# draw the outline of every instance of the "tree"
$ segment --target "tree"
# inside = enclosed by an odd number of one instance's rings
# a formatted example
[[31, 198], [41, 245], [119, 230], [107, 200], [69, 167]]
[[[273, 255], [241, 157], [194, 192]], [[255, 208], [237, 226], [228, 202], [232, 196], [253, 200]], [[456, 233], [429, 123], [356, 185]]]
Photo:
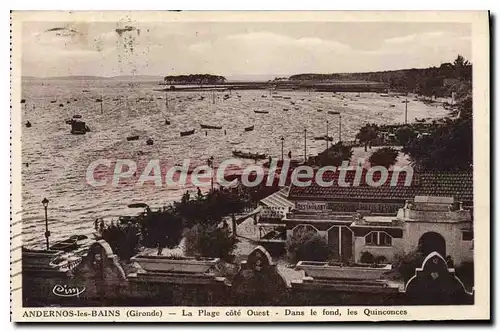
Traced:
[[113, 222], [110, 224], [105, 226], [100, 232], [100, 237], [106, 241], [110, 246], [114, 253], [122, 260], [127, 261], [138, 252], [139, 242], [139, 230], [136, 224], [131, 223], [123, 224], [116, 224]]
[[314, 231], [306, 228], [300, 228], [294, 232], [292, 236], [286, 241], [286, 248], [289, 260], [295, 263], [299, 261], [327, 261], [331, 255], [331, 248], [325, 238]]
[[408, 144], [409, 141], [417, 137], [417, 133], [409, 126], [403, 126], [396, 131], [395, 135], [399, 143], [399, 144], [403, 146]]
[[386, 168], [388, 168], [396, 163], [397, 158], [399, 153], [398, 151], [390, 147], [385, 147], [375, 151], [369, 158], [369, 163], [370, 161], [371, 166], [382, 166]]
[[157, 248], [158, 246], [162, 248], [173, 248], [177, 246], [182, 238], [182, 233], [185, 226], [183, 220], [171, 206], [167, 208], [161, 209], [154, 211], [150, 211], [142, 215], [138, 219], [138, 223], [141, 227], [142, 239], [142, 244], [147, 247], [152, 248]]
[[411, 160], [412, 166], [419, 171], [471, 171], [473, 164], [473, 138], [472, 117], [466, 115], [473, 113], [470, 109], [468, 113], [464, 110], [464, 116], [454, 120], [449, 120], [442, 125], [435, 125], [431, 130], [428, 136], [417, 139], [411, 140], [407, 145], [403, 147], [402, 152], [408, 154]]
[[340, 166], [344, 160], [350, 161], [353, 153], [352, 147], [344, 145], [342, 142], [338, 142], [322, 152], [313, 158], [308, 160], [308, 164], [313, 164], [319, 166]]
[[364, 148], [366, 153], [368, 145], [371, 149], [372, 142], [378, 137], [378, 126], [375, 124], [366, 124], [365, 126], [361, 127], [359, 131], [356, 135], [356, 139], [357, 139], [362, 143], [364, 143]]
[[218, 257], [226, 261], [232, 261], [233, 257], [232, 253], [236, 247], [238, 240], [230, 234], [230, 232], [225, 228], [220, 228], [214, 225], [198, 224], [194, 226], [185, 234], [186, 240], [185, 254], [189, 256], [214, 257]]

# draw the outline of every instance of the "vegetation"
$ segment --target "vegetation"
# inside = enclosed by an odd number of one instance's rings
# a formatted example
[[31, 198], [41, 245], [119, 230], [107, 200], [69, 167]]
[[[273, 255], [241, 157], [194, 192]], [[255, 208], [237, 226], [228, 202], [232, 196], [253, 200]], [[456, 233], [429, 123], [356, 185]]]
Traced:
[[173, 248], [178, 245], [182, 237], [182, 233], [184, 226], [183, 220], [175, 210], [171, 207], [154, 211], [150, 211], [143, 215], [139, 216], [137, 221], [140, 226], [142, 237], [142, 243], [145, 247], [154, 248], [160, 247], [161, 248]]
[[286, 242], [286, 248], [289, 260], [295, 263], [299, 261], [327, 261], [331, 254], [331, 249], [326, 239], [314, 231], [304, 228], [299, 228]]
[[378, 138], [378, 126], [375, 124], [366, 124], [365, 126], [361, 127], [359, 131], [356, 135], [356, 139], [360, 141], [360, 143], [364, 143], [364, 149], [366, 153], [367, 149], [367, 148], [371, 148], [373, 141]]
[[244, 209], [248, 204], [237, 191], [228, 189], [217, 189], [203, 196], [199, 190], [195, 198], [191, 198], [190, 194], [186, 192], [180, 201], [168, 207], [161, 208], [154, 211], [148, 208], [142, 213], [137, 216], [129, 218], [122, 218], [118, 223], [113, 222], [109, 225], [102, 225], [100, 231], [101, 237], [109, 243], [115, 253], [123, 260], [128, 260], [137, 253], [139, 246], [162, 249], [166, 247], [171, 248], [177, 247], [183, 237], [187, 235], [188, 253], [196, 253], [203, 256], [227, 258], [231, 258], [231, 253], [237, 243], [223, 221], [226, 216], [231, 215], [234, 220], [234, 215]]
[[362, 253], [361, 251], [360, 262], [360, 263], [371, 264], [379, 264], [387, 262], [387, 258], [385, 256], [381, 255], [375, 256], [371, 253], [367, 251], [363, 251]]
[[415, 269], [421, 266], [425, 258], [422, 253], [418, 250], [405, 254], [401, 255], [396, 255], [393, 264], [393, 270], [395, 270], [399, 276], [399, 278], [403, 279], [405, 283], [412, 277], [413, 277], [415, 273]]
[[116, 224], [112, 222], [110, 225], [105, 225], [103, 229], [101, 229], [101, 236], [110, 246], [115, 254], [122, 260], [127, 261], [138, 252], [139, 244], [139, 230], [136, 225], [131, 223], [122, 225], [120, 224]]
[[393, 166], [396, 162], [399, 152], [393, 148], [389, 147], [385, 147], [377, 150], [373, 153], [371, 155], [369, 158], [369, 163], [370, 161], [371, 166], [382, 166], [386, 168]]
[[232, 253], [235, 248], [238, 241], [229, 231], [226, 227], [220, 228], [214, 225], [198, 224], [185, 233], [186, 243], [185, 254], [189, 256], [214, 257], [218, 257], [228, 262], [232, 261], [233, 257]]
[[164, 81], [168, 84], [194, 84], [198, 85], [209, 84], [217, 84], [226, 82], [226, 78], [222, 76], [206, 74], [190, 74], [192, 75], [187, 75], [165, 76]]
[[473, 164], [473, 141], [472, 104], [469, 99], [465, 99], [459, 106], [460, 117], [454, 120], [448, 119], [444, 124], [432, 127], [428, 135], [417, 139], [412, 139], [404, 147], [402, 151], [410, 156], [412, 166], [418, 171], [471, 171]]
[[290, 81], [351, 81], [353, 80], [386, 83], [391, 90], [403, 92], [411, 92], [430, 97], [435, 96], [437, 97], [450, 96], [452, 92], [456, 92], [458, 99], [464, 98], [471, 89], [472, 75], [472, 64], [459, 54], [453, 63], [444, 63], [437, 67], [433, 67], [421, 69], [414, 68], [410, 69], [372, 72], [352, 73], [322, 74], [302, 74], [294, 75], [289, 78]]
[[344, 160], [349, 161], [353, 154], [352, 147], [345, 145], [341, 142], [338, 142], [314, 157], [309, 158], [307, 165], [324, 166], [340, 166]]
[[406, 125], [406, 126], [401, 127], [396, 131], [395, 135], [400, 145], [406, 146], [411, 140], [416, 138], [418, 135], [417, 136], [417, 131], [410, 126]]

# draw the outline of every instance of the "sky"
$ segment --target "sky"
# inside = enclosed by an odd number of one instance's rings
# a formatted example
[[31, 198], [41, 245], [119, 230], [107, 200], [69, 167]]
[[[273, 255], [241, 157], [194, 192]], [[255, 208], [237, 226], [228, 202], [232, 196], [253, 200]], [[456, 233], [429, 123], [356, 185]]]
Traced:
[[470, 25], [461, 23], [337, 22], [241, 22], [188, 22], [148, 23], [132, 22], [25, 22], [22, 28], [22, 75], [44, 77], [80, 75], [99, 76], [142, 75], [172, 75], [206, 73], [234, 77], [250, 75], [286, 76], [301, 73], [332, 73], [372, 71], [437, 66], [445, 62], [452, 62], [458, 53], [471, 60], [471, 36]]

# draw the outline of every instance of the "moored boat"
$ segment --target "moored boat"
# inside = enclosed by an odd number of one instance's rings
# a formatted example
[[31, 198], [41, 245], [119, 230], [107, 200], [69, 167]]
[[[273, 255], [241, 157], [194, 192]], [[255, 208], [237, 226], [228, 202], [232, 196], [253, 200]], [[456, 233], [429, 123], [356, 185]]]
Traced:
[[154, 143], [153, 139], [150, 138], [146, 140], [146, 144], [149, 145], [153, 145]]
[[31, 121], [26, 121], [25, 125], [28, 129], [29, 128], [33, 125], [29, 122]]
[[77, 242], [78, 240], [74, 238], [68, 238], [68, 239], [61, 241], [57, 242], [51, 246], [50, 245], [50, 250], [54, 250], [63, 251], [67, 252], [70, 251], [77, 249]]
[[132, 135], [134, 136], [130, 136], [126, 138], [128, 142], [129, 141], [134, 141], [139, 139], [139, 136], [137, 135]]
[[317, 112], [322, 112], [324, 110], [320, 109], [317, 109]]
[[180, 132], [180, 136], [182, 137], [183, 136], [187, 136], [191, 135], [195, 133], [195, 129], [193, 129], [189, 131]]
[[166, 119], [165, 121], [165, 125], [169, 125], [172, 123], [170, 121]]
[[208, 125], [200, 124], [202, 129], [222, 129], [222, 126], [218, 126]]
[[252, 125], [252, 126], [244, 128], [244, 129], [246, 132], [251, 131], [255, 130], [254, 129], [254, 125]]
[[287, 108], [283, 108], [283, 111], [289, 111], [289, 109]]
[[86, 134], [90, 130], [86, 124], [85, 122], [77, 120], [71, 120], [71, 134], [82, 135], [82, 134]]
[[269, 112], [268, 111], [264, 111], [254, 110], [254, 113], [263, 114], [268, 114]]
[[328, 111], [328, 114], [334, 115], [338, 115], [341, 113], [337, 111]]
[[324, 135], [325, 136], [320, 136], [314, 137], [314, 140], [324, 140], [333, 141], [333, 137]]
[[257, 160], [260, 159], [265, 159], [268, 157], [264, 154], [254, 153], [238, 151], [239, 150], [235, 150], [231, 153], [236, 157], [247, 159]]

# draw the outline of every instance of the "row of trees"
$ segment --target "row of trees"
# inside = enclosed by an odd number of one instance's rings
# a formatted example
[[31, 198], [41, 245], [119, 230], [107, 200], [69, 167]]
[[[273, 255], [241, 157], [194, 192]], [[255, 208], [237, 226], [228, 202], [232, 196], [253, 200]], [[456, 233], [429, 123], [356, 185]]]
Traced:
[[207, 74], [191, 74], [189, 75], [184, 75], [164, 76], [164, 80], [166, 84], [191, 84], [195, 85], [212, 84], [218, 84], [226, 82], [226, 77], [222, 76]]
[[456, 59], [451, 63], [444, 63], [437, 67], [433, 67], [421, 69], [414, 68], [410, 69], [372, 72], [352, 73], [322, 74], [302, 74], [294, 75], [289, 78], [292, 81], [335, 81], [356, 80], [386, 83], [393, 90], [403, 92], [412, 92], [429, 97], [434, 96], [439, 97], [446, 96], [450, 96], [452, 92], [456, 92], [458, 98], [466, 97], [467, 92], [471, 89], [472, 75], [472, 64], [459, 54]]

